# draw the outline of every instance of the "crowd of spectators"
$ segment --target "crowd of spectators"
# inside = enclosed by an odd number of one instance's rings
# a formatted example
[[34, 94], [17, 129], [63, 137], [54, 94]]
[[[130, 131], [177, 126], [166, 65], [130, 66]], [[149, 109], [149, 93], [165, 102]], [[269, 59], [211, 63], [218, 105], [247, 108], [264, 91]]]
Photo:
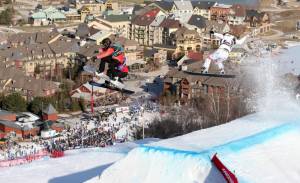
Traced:
[[[57, 136], [53, 138], [45, 139], [40, 138], [34, 139], [33, 138], [31, 142], [24, 145], [15, 141], [6, 141], [5, 145], [0, 145], [0, 160], [9, 160], [26, 156], [37, 153], [40, 149], [46, 149], [50, 153], [57, 151], [63, 151], [72, 149], [94, 147], [104, 147], [112, 145], [116, 142], [124, 142], [130, 139], [131, 140], [129, 131], [134, 129], [137, 124], [138, 116], [142, 117], [145, 111], [146, 110], [150, 111], [154, 111], [154, 107], [148, 103], [144, 103], [142, 107], [137, 105], [132, 107], [129, 113], [116, 113], [109, 109], [108, 116], [104, 116], [99, 114], [95, 116], [82, 116], [79, 122], [76, 122], [74, 126], [69, 126], [62, 132]], [[125, 134], [120, 135], [120, 129], [125, 129]]]
[[0, 146], [0, 160], [11, 160], [16, 159], [21, 157], [25, 157], [33, 154], [37, 154], [39, 151], [43, 149], [44, 148], [34, 143], [29, 143], [21, 144], [10, 140]]

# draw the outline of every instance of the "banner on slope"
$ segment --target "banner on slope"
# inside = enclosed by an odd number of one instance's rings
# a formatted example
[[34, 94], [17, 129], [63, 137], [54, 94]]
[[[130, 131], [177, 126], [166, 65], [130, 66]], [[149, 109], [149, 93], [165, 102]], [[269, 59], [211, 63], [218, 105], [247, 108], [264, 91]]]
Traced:
[[44, 149], [40, 150], [37, 153], [28, 155], [23, 157], [18, 158], [11, 160], [0, 160], [0, 167], [7, 167], [14, 166], [18, 165], [32, 162], [34, 160], [40, 159], [48, 155], [48, 152]]
[[236, 176], [223, 164], [217, 156], [217, 154], [214, 154], [214, 155], [211, 160], [217, 168], [222, 174], [224, 178], [225, 178], [228, 183], [238, 183], [238, 180]]

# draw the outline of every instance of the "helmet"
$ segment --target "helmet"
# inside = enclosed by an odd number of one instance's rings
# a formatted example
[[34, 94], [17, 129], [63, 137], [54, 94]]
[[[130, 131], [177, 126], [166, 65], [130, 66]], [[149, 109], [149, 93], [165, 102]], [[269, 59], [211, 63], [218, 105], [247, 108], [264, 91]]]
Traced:
[[103, 49], [107, 49], [111, 46], [112, 42], [109, 38], [106, 38], [102, 40], [101, 43], [103, 45]]

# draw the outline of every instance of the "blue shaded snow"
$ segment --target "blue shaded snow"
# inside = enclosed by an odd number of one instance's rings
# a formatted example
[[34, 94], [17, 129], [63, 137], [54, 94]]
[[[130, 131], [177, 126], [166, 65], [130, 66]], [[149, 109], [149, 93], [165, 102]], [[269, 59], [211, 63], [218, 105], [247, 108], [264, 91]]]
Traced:
[[[145, 153], [163, 152], [175, 157], [180, 158], [192, 157], [202, 163], [206, 162], [205, 164], [210, 166], [210, 160], [212, 155], [216, 153], [223, 155], [227, 154], [238, 153], [243, 150], [263, 143], [274, 138], [288, 133], [300, 129], [300, 124], [297, 122], [290, 122], [261, 132], [253, 135], [249, 136], [220, 145], [202, 151], [196, 152], [198, 151], [188, 151], [168, 148], [156, 146], [140, 145], [139, 150]], [[241, 177], [237, 175], [239, 182], [245, 183], [248, 182]]]
[[290, 123], [286, 123], [282, 125], [269, 129], [266, 130], [253, 135], [249, 136], [220, 145], [201, 151], [197, 152], [198, 151], [190, 151], [180, 150], [156, 146], [141, 145], [140, 148], [142, 148], [145, 152], [158, 151], [163, 151], [168, 152], [172, 154], [188, 154], [192, 156], [202, 156], [207, 158], [209, 156], [217, 152], [226, 154], [227, 153], [236, 153], [242, 150], [252, 147], [256, 145], [261, 144], [271, 139], [287, 133], [292, 131], [299, 130], [300, 124], [297, 122], [292, 122]]

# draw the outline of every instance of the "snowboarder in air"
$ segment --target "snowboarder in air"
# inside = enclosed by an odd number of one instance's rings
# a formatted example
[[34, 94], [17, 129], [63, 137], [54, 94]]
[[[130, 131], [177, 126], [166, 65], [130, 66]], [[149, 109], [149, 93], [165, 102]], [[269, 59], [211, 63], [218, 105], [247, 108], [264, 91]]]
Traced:
[[[112, 44], [112, 41], [108, 38], [106, 38], [101, 41], [102, 48], [99, 49], [99, 53], [96, 57], [96, 58], [101, 60], [100, 63], [98, 73], [96, 71], [96, 75], [105, 79], [110, 80], [111, 83], [117, 86], [123, 87], [124, 85], [121, 79], [122, 78], [126, 77], [128, 74], [128, 67], [126, 64], [126, 58], [124, 52], [124, 47], [119, 44]], [[107, 74], [104, 73], [105, 67], [105, 63], [108, 63], [108, 67]]]
[[226, 61], [231, 51], [233, 46], [237, 44], [238, 45], [243, 44], [247, 38], [249, 36], [248, 35], [240, 39], [237, 39], [237, 37], [233, 35], [228, 32], [224, 33], [225, 34], [215, 33], [215, 32], [211, 30], [210, 33], [211, 37], [213, 35], [220, 39], [220, 45], [218, 49], [211, 54], [206, 58], [201, 70], [202, 73], [207, 74], [212, 60], [213, 61], [217, 64], [220, 74], [225, 74], [225, 72], [223, 62]]

